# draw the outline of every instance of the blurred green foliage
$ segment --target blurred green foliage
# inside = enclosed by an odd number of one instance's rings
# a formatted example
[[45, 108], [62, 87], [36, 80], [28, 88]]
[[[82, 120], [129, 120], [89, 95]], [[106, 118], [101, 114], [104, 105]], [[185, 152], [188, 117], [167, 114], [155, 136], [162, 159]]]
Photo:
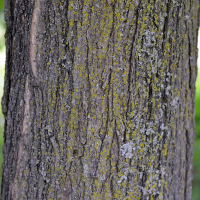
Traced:
[[[4, 37], [6, 26], [4, 19], [4, 15], [3, 10], [0, 9], [0, 54], [5, 48], [5, 41]], [[2, 67], [1, 65], [0, 67]], [[1, 0], [0, 1], [1, 3]]]
[[0, 0], [0, 11], [3, 11], [4, 7], [4, 0]]
[[[5, 38], [4, 40], [5, 28], [6, 28], [4, 20], [4, 15], [3, 11], [4, 1], [0, 0], [0, 100], [3, 94], [3, 90], [4, 76], [5, 53]], [[0, 183], [1, 185], [2, 170], [3, 154], [2, 150], [3, 140], [4, 124], [4, 120], [2, 112], [1, 105], [0, 106]]]
[[[196, 126], [196, 134], [194, 146], [193, 164], [193, 187], [192, 200], [200, 200], [200, 65], [198, 71], [198, 76], [196, 84], [196, 91], [195, 108], [196, 114], [195, 118]], [[199, 43], [199, 49], [200, 47], [200, 41]]]

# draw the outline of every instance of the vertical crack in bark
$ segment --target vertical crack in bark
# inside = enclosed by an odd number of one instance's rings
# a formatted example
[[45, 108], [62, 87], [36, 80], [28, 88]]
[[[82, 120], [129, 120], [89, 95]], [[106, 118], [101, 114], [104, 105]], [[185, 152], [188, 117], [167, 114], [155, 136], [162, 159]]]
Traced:
[[117, 152], [117, 160], [115, 165], [117, 174], [119, 171], [119, 165], [117, 164], [119, 164], [120, 150], [120, 145], [119, 138], [117, 134], [117, 123], [115, 118], [115, 121], [114, 134], [116, 138]]
[[12, 198], [17, 200], [20, 193], [20, 186], [19, 184], [21, 183], [19, 179], [18, 181], [18, 177], [21, 178], [20, 175], [23, 175], [20, 173], [22, 170], [20, 167], [20, 163], [21, 159], [25, 159], [23, 158], [22, 157], [22, 153], [23, 153], [21, 141], [21, 136], [28, 133], [29, 129], [30, 115], [30, 96], [29, 83], [29, 79], [27, 74], [27, 76], [25, 90], [24, 99], [25, 103], [24, 108], [24, 117], [22, 123], [21, 135], [19, 137], [19, 145], [17, 162], [16, 167], [15, 176], [12, 185]]
[[149, 87], [149, 91], [148, 96], [149, 94], [148, 99], [148, 110], [149, 112], [147, 116], [148, 116], [148, 120], [151, 121], [152, 107], [152, 100], [153, 96], [152, 85], [152, 77], [150, 80]]
[[189, 170], [189, 164], [191, 164], [187, 162], [189, 162], [188, 154], [190, 154], [190, 142], [188, 130], [186, 128], [186, 142], [185, 146], [186, 144], [185, 157], [185, 164], [186, 162], [185, 166], [186, 164], [185, 169], [185, 180], [184, 195], [184, 199], [187, 200], [188, 195], [187, 194], [187, 190], [188, 190], [187, 186], [188, 176], [187, 177]]
[[40, 0], [35, 0], [35, 6], [33, 11], [31, 24], [30, 37], [30, 59], [32, 71], [35, 78], [36, 83], [39, 84], [37, 70], [37, 66], [36, 59], [37, 51], [36, 46], [37, 42], [37, 28], [39, 19], [40, 9]]
[[169, 14], [171, 5], [169, 4], [171, 4], [171, 0], [169, 0], [167, 4], [167, 9], [166, 16], [164, 21], [163, 34], [162, 50], [163, 52], [164, 50], [165, 39], [167, 38], [167, 33], [169, 18]]
[[15, 199], [19, 199], [18, 197], [20, 190], [18, 183], [17, 176], [18, 178], [19, 170], [20, 170], [19, 167], [20, 162], [22, 153], [22, 147], [20, 139], [19, 142], [18, 157], [16, 167], [15, 175], [12, 185], [12, 198]]
[[[99, 152], [98, 161], [97, 166], [95, 170], [95, 174], [94, 177], [96, 177], [96, 175], [98, 168], [98, 164], [100, 159], [101, 153], [103, 148], [104, 140], [108, 131], [109, 114], [109, 94], [110, 90], [111, 78], [112, 69], [110, 68], [109, 72], [108, 83], [108, 87], [107, 94], [108, 92], [107, 97], [107, 105], [106, 103], [107, 107], [107, 111], [106, 116], [107, 114], [106, 121], [106, 129], [103, 134], [104, 135], [100, 135], [101, 140], [101, 144]], [[102, 119], [102, 123], [103, 125], [103, 121]]]
[[[104, 82], [101, 87], [104, 91], [106, 94], [106, 119], [105, 130], [103, 134], [104, 135], [101, 135], [99, 134], [101, 140], [101, 144], [99, 150], [99, 154], [98, 156], [96, 168], [94, 174], [93, 182], [95, 181], [98, 168], [99, 168], [99, 161], [101, 157], [101, 153], [103, 149], [104, 145], [104, 141], [106, 136], [107, 133], [108, 135], [109, 123], [110, 113], [109, 96], [111, 89], [112, 71], [112, 67], [110, 67], [109, 67], [106, 78], [105, 78]], [[113, 18], [112, 27], [110, 32], [107, 46], [107, 50], [105, 54], [105, 58], [103, 59], [105, 62], [106, 56], [107, 52], [108, 54], [109, 48], [109, 42], [112, 38], [113, 48], [113, 52], [112, 52], [114, 55], [114, 22], [115, 24], [114, 17], [115, 9], [114, 4], [110, 4], [112, 5], [113, 14]], [[101, 190], [103, 190], [104, 184], [101, 185]], [[113, 66], [113, 54], [112, 56], [112, 66]], [[94, 189], [92, 185], [92, 194], [94, 191]], [[102, 72], [101, 76], [102, 78], [103, 70]], [[103, 123], [103, 117], [102, 119], [102, 125]], [[99, 131], [99, 133], [101, 129], [100, 127]], [[109, 178], [108, 176], [107, 179]], [[104, 182], [106, 182], [105, 180]], [[112, 194], [112, 191], [111, 192]]]
[[[188, 57], [189, 63], [189, 89], [193, 88], [192, 87], [192, 73], [191, 58], [191, 44], [189, 34], [189, 30], [188, 31], [188, 55], [189, 59]], [[189, 26], [188, 28], [189, 29]]]
[[[87, 45], [87, 49], [86, 64], [87, 76], [88, 92], [88, 102], [87, 102], [88, 104], [86, 112], [87, 114], [87, 124], [86, 131], [87, 133], [89, 123], [88, 116], [90, 114], [91, 110], [91, 88], [90, 77], [89, 62], [89, 43], [87, 38], [86, 36]], [[87, 140], [86, 141], [87, 143]]]
[[[138, 27], [139, 10], [140, 9], [141, 1], [140, 1], [138, 6], [136, 10], [136, 18], [135, 29], [132, 39], [131, 47], [130, 51], [129, 62], [128, 80], [127, 83], [128, 81], [128, 92], [127, 90], [128, 96], [127, 104], [126, 115], [126, 119], [127, 121], [129, 107], [130, 101], [130, 94], [131, 78], [131, 70], [132, 68], [131, 63], [132, 65], [133, 50], [136, 37], [136, 35]], [[126, 126], [125, 126], [123, 142], [126, 143]]]

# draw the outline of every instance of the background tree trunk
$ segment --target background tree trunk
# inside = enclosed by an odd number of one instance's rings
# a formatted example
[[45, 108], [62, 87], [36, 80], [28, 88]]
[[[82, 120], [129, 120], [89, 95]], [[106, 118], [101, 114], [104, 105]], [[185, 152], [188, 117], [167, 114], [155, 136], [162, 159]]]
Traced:
[[3, 178], [2, 183], [2, 199], [66, 199], [71, 200], [78, 199], [144, 199], [187, 200], [191, 199], [191, 190], [193, 143], [195, 134], [194, 109], [197, 50], [198, 14], [199, 0], [163, 0], [59, 0], [30, 0], [5, 0], [5, 18], [7, 27], [6, 36], [6, 70], [4, 92], [2, 103], [3, 111], [5, 118]]

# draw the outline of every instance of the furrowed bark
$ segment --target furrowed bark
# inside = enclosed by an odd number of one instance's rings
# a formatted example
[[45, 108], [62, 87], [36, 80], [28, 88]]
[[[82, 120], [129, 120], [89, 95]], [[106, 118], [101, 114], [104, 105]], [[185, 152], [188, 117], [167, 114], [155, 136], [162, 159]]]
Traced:
[[170, 0], [163, 1], [127, 0], [108, 0], [89, 1], [81, 0], [53, 1], [38, 0], [32, 1], [18, 0], [14, 1], [6, 0], [5, 5], [5, 18], [7, 27], [6, 36], [6, 68], [4, 94], [2, 101], [2, 106], [5, 119], [5, 127], [3, 151], [4, 155], [2, 185], [1, 195], [3, 199], [96, 199], [170, 199], [191, 199], [192, 161], [195, 127], [194, 114], [195, 84], [197, 69], [197, 34], [199, 20], [198, 16], [199, 4], [197, 0], [176, 1]]

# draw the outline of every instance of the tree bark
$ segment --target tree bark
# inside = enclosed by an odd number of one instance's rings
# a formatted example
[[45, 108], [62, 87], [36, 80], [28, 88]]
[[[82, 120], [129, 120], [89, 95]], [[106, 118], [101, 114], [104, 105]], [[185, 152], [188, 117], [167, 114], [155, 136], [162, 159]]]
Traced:
[[197, 69], [197, 35], [199, 23], [199, 0], [148, 0], [45, 0], [5, 0], [6, 36], [6, 68], [4, 94], [2, 101], [2, 107], [5, 118], [5, 126], [3, 152], [4, 156], [1, 199], [40, 199], [45, 200], [50, 199], [85, 200], [116, 199], [169, 200], [176, 199], [191, 200], [192, 161], [195, 126], [194, 116], [195, 84]]

